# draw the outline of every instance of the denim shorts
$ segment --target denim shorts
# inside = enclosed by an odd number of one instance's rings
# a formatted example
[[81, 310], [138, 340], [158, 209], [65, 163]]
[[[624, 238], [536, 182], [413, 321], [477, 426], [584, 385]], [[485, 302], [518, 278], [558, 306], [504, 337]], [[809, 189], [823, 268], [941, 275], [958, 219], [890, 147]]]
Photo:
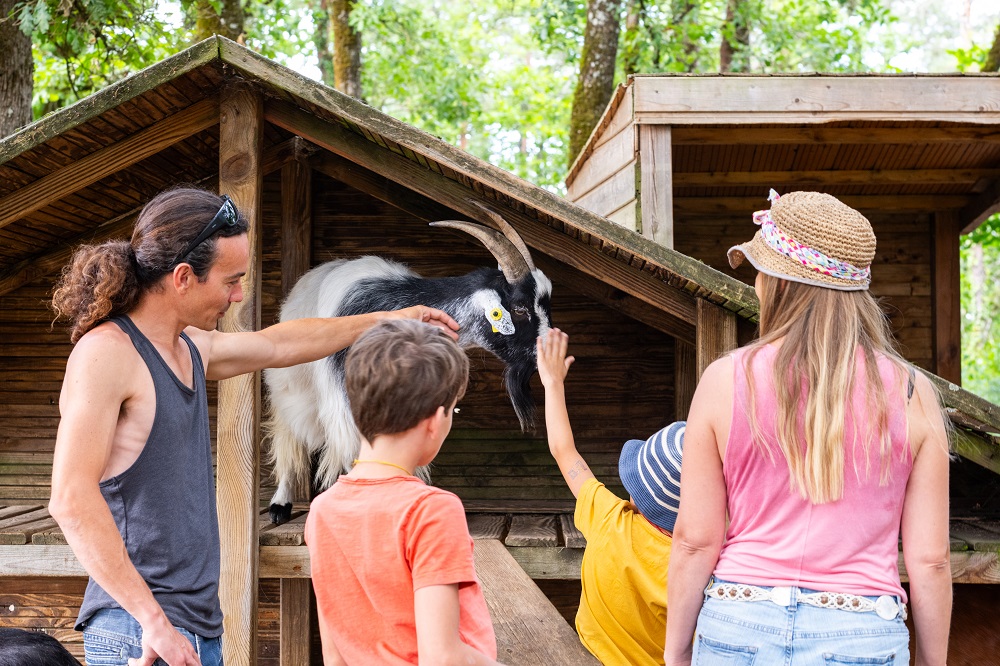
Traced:
[[[787, 607], [768, 601], [744, 602], [707, 597], [698, 618], [693, 649], [692, 666], [803, 666], [886, 665], [909, 666], [909, 632], [901, 616], [887, 621], [874, 612], [857, 612], [807, 605], [796, 601], [798, 595], [817, 591], [791, 587], [791, 602]], [[715, 581], [710, 589], [722, 581]]]
[[[85, 623], [83, 631], [85, 658], [88, 666], [127, 666], [129, 658], [139, 658], [142, 654], [141, 640], [142, 632], [140, 624], [123, 609], [103, 609], [98, 611]], [[175, 627], [184, 637], [190, 641], [201, 661], [202, 666], [222, 666], [222, 637], [204, 638], [179, 627]], [[165, 666], [165, 661], [157, 659], [153, 666]]]

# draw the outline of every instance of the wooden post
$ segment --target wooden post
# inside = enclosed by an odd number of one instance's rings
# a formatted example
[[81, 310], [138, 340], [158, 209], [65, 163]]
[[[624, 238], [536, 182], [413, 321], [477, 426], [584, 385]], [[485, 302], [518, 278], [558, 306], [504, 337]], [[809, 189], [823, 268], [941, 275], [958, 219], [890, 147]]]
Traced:
[[[311, 262], [311, 232], [312, 226], [311, 191], [312, 171], [307, 159], [304, 140], [297, 136], [292, 139], [296, 157], [281, 168], [281, 288], [282, 298], [286, 296], [300, 276], [309, 270]], [[280, 617], [279, 666], [301, 666], [309, 663], [311, 639], [311, 608], [310, 604], [311, 582], [309, 578], [282, 578], [280, 585]], [[308, 492], [308, 488], [300, 488], [303, 492]]]
[[709, 365], [723, 354], [738, 347], [736, 314], [699, 297], [697, 302], [696, 357], [697, 375], [699, 379]]
[[937, 212], [934, 217], [933, 273], [933, 329], [935, 374], [957, 385], [961, 385], [960, 258], [959, 249], [959, 237], [961, 226], [959, 214], [953, 210]]
[[311, 168], [304, 154], [303, 146], [306, 141], [297, 136], [292, 139], [295, 147], [295, 158], [282, 166], [281, 181], [281, 205], [282, 209], [281, 228], [281, 289], [282, 297], [286, 296], [299, 277], [309, 270], [311, 262], [311, 229], [312, 225], [311, 192]]
[[310, 635], [311, 611], [311, 602], [310, 598], [311, 578], [281, 578], [280, 583], [280, 594], [279, 613], [280, 633], [279, 666], [307, 666], [310, 662], [311, 639]]
[[[230, 666], [252, 666], [256, 664], [256, 647], [258, 576], [259, 435], [261, 402], [259, 373], [249, 373], [221, 381], [218, 390], [218, 482], [217, 498], [220, 527], [222, 566], [220, 592], [224, 621], [224, 660]], [[246, 274], [243, 279], [243, 301], [232, 305], [221, 323], [221, 330], [228, 332], [260, 330], [262, 146], [263, 105], [259, 92], [250, 84], [235, 84], [222, 90], [220, 107], [219, 192], [228, 194], [249, 222], [250, 255]]]
[[695, 346], [685, 341], [675, 338], [674, 342], [675, 394], [675, 420], [686, 420], [699, 376], [696, 351]]
[[673, 201], [672, 194], [673, 183], [672, 170], [671, 127], [667, 125], [639, 125], [640, 197], [642, 235], [666, 247], [673, 249], [674, 245]]

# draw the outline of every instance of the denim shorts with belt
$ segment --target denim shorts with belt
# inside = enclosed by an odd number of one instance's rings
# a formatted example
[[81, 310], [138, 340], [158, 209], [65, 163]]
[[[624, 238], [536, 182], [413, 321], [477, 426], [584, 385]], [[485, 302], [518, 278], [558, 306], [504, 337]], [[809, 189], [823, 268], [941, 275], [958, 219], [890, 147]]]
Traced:
[[859, 596], [794, 587], [757, 587], [713, 579], [705, 592], [705, 600], [698, 618], [693, 649], [692, 666], [774, 666], [909, 665], [909, 632], [904, 623], [906, 615], [905, 606], [897, 596]]
[[[101, 609], [87, 620], [83, 629], [84, 647], [87, 666], [127, 666], [129, 658], [139, 658], [142, 654], [142, 625], [123, 609]], [[179, 627], [175, 627], [181, 635], [191, 642], [203, 666], [223, 666], [221, 637], [205, 638]], [[165, 666], [165, 661], [157, 659], [153, 666]]]

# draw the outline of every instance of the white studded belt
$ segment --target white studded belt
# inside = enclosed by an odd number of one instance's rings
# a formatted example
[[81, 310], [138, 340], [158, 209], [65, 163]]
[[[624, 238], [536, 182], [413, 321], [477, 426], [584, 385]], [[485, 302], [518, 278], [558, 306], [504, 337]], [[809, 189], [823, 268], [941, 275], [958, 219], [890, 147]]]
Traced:
[[[894, 596], [882, 595], [874, 600], [864, 596], [842, 593], [819, 591], [796, 595], [796, 602], [824, 608], [829, 608], [854, 612], [874, 612], [883, 619], [892, 620], [898, 616], [906, 620], [907, 614], [905, 605]], [[729, 601], [740, 601], [744, 602], [767, 601], [786, 607], [791, 604], [792, 587], [776, 587], [768, 588], [736, 583], [723, 583], [715, 582], [705, 592], [705, 597]]]

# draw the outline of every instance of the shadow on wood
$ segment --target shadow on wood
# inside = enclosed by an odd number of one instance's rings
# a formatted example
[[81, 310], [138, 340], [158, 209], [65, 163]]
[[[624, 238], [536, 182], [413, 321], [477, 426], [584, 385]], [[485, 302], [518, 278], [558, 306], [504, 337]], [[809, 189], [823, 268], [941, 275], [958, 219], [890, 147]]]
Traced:
[[500, 541], [493, 539], [475, 541], [475, 561], [477, 573], [482, 584], [496, 634], [499, 662], [515, 666], [549, 666], [553, 664], [598, 665], [598, 661], [583, 647], [574, 629], [570, 627], [555, 607], [521, 568]]

